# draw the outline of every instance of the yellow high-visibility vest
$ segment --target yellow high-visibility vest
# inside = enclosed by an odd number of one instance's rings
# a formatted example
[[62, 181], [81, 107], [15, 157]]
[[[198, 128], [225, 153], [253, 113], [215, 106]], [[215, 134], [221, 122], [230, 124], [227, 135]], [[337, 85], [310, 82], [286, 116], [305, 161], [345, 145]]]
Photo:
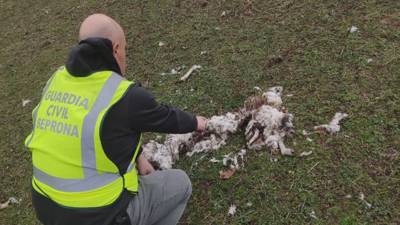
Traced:
[[113, 203], [120, 195], [124, 188], [133, 193], [137, 193], [138, 187], [138, 181], [134, 161], [140, 147], [140, 140], [130, 164], [125, 174], [121, 176], [117, 166], [106, 156], [101, 143], [101, 130], [103, 121], [109, 109], [123, 97], [133, 83], [128, 81], [112, 71], [103, 71], [94, 73], [86, 77], [75, 77], [69, 74], [65, 68], [61, 67], [51, 77], [44, 88], [41, 101], [32, 113], [33, 121], [33, 130], [26, 140], [24, 145], [32, 151], [33, 167], [33, 175], [32, 184], [36, 191], [51, 199], [60, 205], [67, 207], [86, 208], [107, 206]]

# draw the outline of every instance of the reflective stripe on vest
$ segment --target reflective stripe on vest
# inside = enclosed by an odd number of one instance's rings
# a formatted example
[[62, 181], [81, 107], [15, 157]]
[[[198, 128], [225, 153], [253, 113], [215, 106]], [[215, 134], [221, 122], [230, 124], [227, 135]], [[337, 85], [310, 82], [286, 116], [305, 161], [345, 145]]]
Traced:
[[[98, 171], [96, 146], [95, 142], [100, 137], [95, 137], [95, 132], [99, 131], [99, 121], [104, 119], [105, 115], [104, 111], [110, 108], [117, 91], [122, 82], [128, 82], [118, 74], [112, 73], [107, 79], [102, 87], [89, 111], [84, 117], [79, 138], [81, 147], [81, 167], [83, 171], [83, 177], [75, 179], [58, 177], [45, 172], [34, 165], [33, 168], [34, 176], [33, 180], [34, 188], [43, 194], [49, 197], [61, 205], [72, 207], [98, 207], [110, 204], [117, 199], [123, 188], [125, 188], [132, 192], [136, 192], [138, 187], [136, 170], [134, 170], [136, 156], [140, 147], [141, 136], [133, 158], [125, 174], [121, 177], [118, 171], [113, 172], [109, 171]], [[33, 143], [35, 132], [35, 124], [37, 120], [39, 109], [46, 93], [60, 70], [65, 68], [60, 68], [50, 79], [44, 89], [41, 102], [35, 109], [33, 113], [34, 127], [32, 134], [26, 139], [26, 147], [31, 148], [31, 143]], [[104, 160], [109, 161], [109, 159], [102, 157], [103, 162]], [[97, 72], [103, 74], [104, 79], [105, 72]], [[107, 192], [111, 193], [103, 197]], [[102, 111], [104, 116], [100, 117]], [[96, 76], [95, 73], [90, 76]], [[62, 73], [67, 73], [66, 70]], [[118, 100], [124, 96], [122, 95]]]

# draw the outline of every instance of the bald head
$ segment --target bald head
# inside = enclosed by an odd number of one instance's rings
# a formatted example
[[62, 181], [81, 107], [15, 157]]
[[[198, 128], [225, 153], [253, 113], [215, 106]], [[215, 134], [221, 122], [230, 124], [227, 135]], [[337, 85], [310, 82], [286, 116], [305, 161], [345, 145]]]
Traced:
[[87, 38], [91, 38], [95, 37], [106, 38], [110, 39], [113, 42], [119, 39], [120, 37], [123, 33], [123, 31], [120, 25], [114, 20], [107, 16], [102, 14], [93, 14], [84, 20], [79, 31], [79, 41], [83, 40]]
[[113, 54], [117, 61], [120, 67], [123, 76], [125, 72], [125, 54], [126, 56], [125, 49], [126, 43], [125, 36], [124, 32], [122, 28], [116, 21], [109, 17], [103, 14], [93, 14], [84, 20], [81, 25], [79, 33], [79, 41], [89, 38], [105, 38], [111, 40], [113, 47]]
[[103, 14], [93, 14], [84, 20], [80, 27], [79, 36], [79, 41], [89, 38], [97, 37], [110, 39], [113, 43], [120, 40], [124, 37], [124, 33], [120, 25], [115, 21], [111, 18]]

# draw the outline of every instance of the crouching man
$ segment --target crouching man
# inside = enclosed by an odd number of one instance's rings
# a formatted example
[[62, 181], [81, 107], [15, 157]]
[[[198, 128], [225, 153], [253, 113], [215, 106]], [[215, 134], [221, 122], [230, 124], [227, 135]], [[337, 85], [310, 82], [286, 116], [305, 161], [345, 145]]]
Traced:
[[191, 193], [191, 183], [186, 173], [180, 170], [155, 171], [146, 159], [141, 154], [141, 138], [143, 132], [178, 133], [186, 133], [204, 129], [205, 117], [196, 117], [171, 106], [159, 104], [150, 93], [139, 84], [128, 81], [122, 77], [125, 73], [126, 57], [125, 49], [126, 43], [124, 32], [120, 25], [109, 17], [101, 14], [88, 16], [81, 25], [79, 35], [79, 44], [71, 51], [67, 62], [54, 73], [44, 88], [41, 101], [33, 112], [33, 130], [24, 143], [32, 152], [33, 167], [32, 194], [33, 204], [39, 220], [45, 225], [70, 225], [159, 224], [177, 224], [185, 208]]

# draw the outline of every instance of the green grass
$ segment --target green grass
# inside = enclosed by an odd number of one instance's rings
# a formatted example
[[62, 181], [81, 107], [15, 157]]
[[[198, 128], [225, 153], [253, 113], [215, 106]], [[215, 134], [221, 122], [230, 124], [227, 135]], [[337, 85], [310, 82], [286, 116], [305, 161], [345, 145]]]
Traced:
[[[0, 210], [0, 224], [38, 224], [30, 199], [31, 155], [23, 146], [24, 139], [31, 130], [31, 111], [40, 99], [41, 89], [54, 70], [64, 63], [71, 48], [76, 45], [79, 25], [84, 18], [95, 12], [108, 14], [121, 24], [127, 36], [127, 78], [141, 82], [161, 102], [184, 108], [191, 113], [210, 117], [239, 109], [248, 95], [256, 91], [253, 87], [258, 86], [264, 90], [277, 85], [283, 86], [285, 94], [292, 93], [293, 97], [282, 97], [286, 105], [295, 116], [296, 135], [285, 143], [297, 151], [294, 157], [283, 157], [266, 149], [259, 151], [248, 151], [245, 169], [236, 172], [230, 180], [220, 180], [218, 171], [225, 168], [221, 165], [209, 163], [209, 159], [245, 148], [244, 133], [233, 134], [226, 146], [201, 158], [202, 154], [182, 158], [176, 167], [186, 171], [193, 181], [193, 193], [180, 224], [400, 224], [400, 145], [399, 141], [400, 131], [400, 77], [399, 73], [400, 25], [400, 1], [366, 0], [362, 1], [282, 0], [248, 1], [244, 0], [134, 1], [125, 0], [45, 1], [0, 0], [0, 80], [0, 125], [0, 199], [2, 203], [10, 197], [22, 198], [22, 202]], [[307, 142], [301, 134], [302, 129], [310, 130], [316, 125], [329, 122], [336, 112], [348, 113], [350, 117], [342, 122], [341, 131], [336, 135], [312, 135], [313, 142]], [[195, 73], [184, 83], [177, 83], [179, 75], [163, 76], [159, 74], [182, 65], [189, 67], [196, 64], [202, 65], [201, 73]], [[298, 153], [313, 148], [315, 153], [307, 157], [299, 158]], [[237, 205], [237, 213], [231, 217], [227, 215], [230, 204]], [[369, 209], [359, 198], [361, 191], [372, 205]], [[32, 103], [23, 108], [21, 99], [31, 99]], [[360, 29], [351, 35], [348, 30], [353, 25]], [[313, 220], [309, 215], [314, 210], [317, 218]], [[275, 164], [269, 160], [273, 157], [279, 158]], [[167, 44], [159, 48], [159, 41]], [[224, 10], [227, 16], [220, 16]]]

